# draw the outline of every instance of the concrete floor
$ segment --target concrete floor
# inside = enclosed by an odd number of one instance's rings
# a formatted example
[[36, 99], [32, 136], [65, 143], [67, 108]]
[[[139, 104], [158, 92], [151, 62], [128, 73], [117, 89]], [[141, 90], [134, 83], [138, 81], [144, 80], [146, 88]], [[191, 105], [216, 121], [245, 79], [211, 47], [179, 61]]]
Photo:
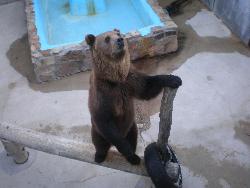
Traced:
[[[215, 188], [219, 187], [226, 188], [230, 187], [239, 188], [250, 187], [250, 117], [250, 51], [212, 13], [206, 10], [202, 4], [194, 0], [182, 10], [182, 14], [173, 17], [180, 29], [180, 47], [179, 51], [166, 57], [161, 57], [139, 62], [135, 62], [137, 67], [144, 72], [151, 74], [164, 74], [172, 72], [183, 79], [183, 86], [179, 89], [174, 103], [173, 124], [171, 135], [171, 143], [174, 147], [182, 164], [184, 180], [183, 188], [200, 188], [204, 187]], [[0, 6], [0, 120], [48, 133], [81, 140], [89, 140], [90, 117], [87, 109], [88, 85], [89, 73], [81, 73], [65, 79], [41, 85], [35, 83], [30, 60], [27, 39], [24, 6], [22, 2], [16, 2], [11, 4]], [[146, 188], [152, 187], [151, 179], [143, 177], [46, 154], [38, 151], [30, 150], [30, 159], [25, 165], [15, 165], [0, 145], [0, 187], [6, 188], [15, 187], [35, 188], [76, 187], [103, 187]], [[141, 132], [140, 136], [144, 145], [151, 142], [157, 138], [159, 103], [160, 97], [152, 101], [139, 103], [139, 108], [143, 107], [143, 115], [150, 119], [151, 125], [149, 129]]]

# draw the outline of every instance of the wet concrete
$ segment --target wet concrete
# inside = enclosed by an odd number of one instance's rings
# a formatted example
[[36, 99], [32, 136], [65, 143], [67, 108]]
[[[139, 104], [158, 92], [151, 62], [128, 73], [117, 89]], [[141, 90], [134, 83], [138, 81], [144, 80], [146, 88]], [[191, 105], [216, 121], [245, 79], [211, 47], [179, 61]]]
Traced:
[[237, 124], [236, 124], [234, 128], [235, 132], [235, 138], [240, 140], [246, 144], [246, 145], [250, 145], [250, 121], [240, 120], [239, 120]]
[[11, 82], [8, 86], [8, 87], [10, 90], [15, 88], [16, 87], [16, 83], [15, 82]]
[[189, 167], [193, 171], [195, 175], [201, 175], [207, 179], [207, 183], [206, 187], [217, 188], [221, 187], [220, 182], [221, 179], [225, 180], [232, 188], [240, 187], [241, 188], [246, 188], [249, 186], [248, 181], [250, 176], [250, 172], [249, 168], [244, 168], [235, 164], [234, 162], [223, 161], [217, 162], [212, 156], [213, 154], [204, 148], [200, 146], [194, 147], [189, 149], [180, 147], [173, 147], [178, 154], [179, 158], [183, 165]]
[[27, 78], [29, 82], [33, 83], [34, 81], [35, 83], [35, 76], [32, 61], [31, 63], [30, 48], [28, 41], [28, 36], [26, 33], [23, 37], [13, 42], [10, 47], [6, 55], [8, 58], [11, 66], [19, 73], [23, 76]]

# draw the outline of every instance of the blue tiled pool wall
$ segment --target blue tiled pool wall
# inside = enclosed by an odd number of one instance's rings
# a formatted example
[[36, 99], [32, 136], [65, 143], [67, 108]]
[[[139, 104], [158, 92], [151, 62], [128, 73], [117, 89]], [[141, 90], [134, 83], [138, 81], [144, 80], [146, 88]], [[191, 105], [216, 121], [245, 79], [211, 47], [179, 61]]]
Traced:
[[160, 26], [164, 25], [161, 21], [157, 14], [156, 14], [152, 8], [148, 3], [146, 0], [131, 0], [132, 4], [136, 11], [138, 13], [140, 17], [143, 21], [146, 26], [147, 27], [145, 27], [138, 29], [142, 36], [144, 36], [150, 33], [152, 27], [155, 26]]
[[106, 11], [106, 0], [69, 0], [70, 9], [70, 13], [71, 15], [80, 16], [84, 16], [94, 14], [98, 14]]
[[[47, 37], [48, 35], [45, 24], [46, 24], [46, 17], [48, 16], [45, 11], [45, 4], [42, 4], [40, 0], [35, 0], [35, 9], [34, 7], [35, 12], [35, 16], [36, 24], [35, 22], [37, 29], [37, 33], [39, 37], [40, 42], [42, 47], [44, 46], [46, 48], [48, 42], [47, 41]], [[46, 3], [48, 3], [47, 1]]]
[[[42, 50], [50, 49], [61, 46], [69, 44], [81, 43], [84, 37], [84, 34], [88, 33], [99, 34], [108, 30], [110, 30], [117, 26], [124, 33], [136, 30], [140, 32], [142, 36], [149, 34], [151, 27], [156, 26], [163, 25], [160, 20], [160, 19], [146, 0], [106, 0], [107, 8], [116, 19], [116, 15], [120, 15], [130, 19], [130, 20], [119, 20], [114, 19], [112, 23], [110, 23], [110, 15], [106, 14], [106, 13], [93, 16], [72, 16], [70, 13], [69, 0], [34, 0], [35, 10], [35, 14], [36, 24], [41, 45]], [[85, 25], [78, 25], [81, 23], [80, 19], [84, 20]], [[88, 20], [92, 22], [88, 24]], [[55, 24], [52, 27], [51, 24]]]

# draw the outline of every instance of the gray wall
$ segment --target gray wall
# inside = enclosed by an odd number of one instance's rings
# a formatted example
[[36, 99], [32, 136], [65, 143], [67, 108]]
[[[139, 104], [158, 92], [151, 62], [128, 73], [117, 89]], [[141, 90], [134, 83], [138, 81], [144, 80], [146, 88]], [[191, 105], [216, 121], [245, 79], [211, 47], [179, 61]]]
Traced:
[[18, 0], [0, 0], [0, 5], [10, 3]]
[[210, 9], [214, 11], [217, 16], [221, 18], [228, 27], [243, 40], [243, 42], [249, 46], [250, 48], [250, 0], [202, 0]]

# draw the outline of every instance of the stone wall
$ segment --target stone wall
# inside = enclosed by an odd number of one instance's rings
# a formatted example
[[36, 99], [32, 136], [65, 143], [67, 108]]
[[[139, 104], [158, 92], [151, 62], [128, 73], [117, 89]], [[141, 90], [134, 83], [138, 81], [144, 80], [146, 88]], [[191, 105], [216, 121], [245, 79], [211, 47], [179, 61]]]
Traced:
[[248, 0], [201, 0], [213, 11], [214, 11], [217, 16], [221, 18], [226, 25], [236, 34], [242, 39], [244, 43], [250, 47], [250, 1]]

